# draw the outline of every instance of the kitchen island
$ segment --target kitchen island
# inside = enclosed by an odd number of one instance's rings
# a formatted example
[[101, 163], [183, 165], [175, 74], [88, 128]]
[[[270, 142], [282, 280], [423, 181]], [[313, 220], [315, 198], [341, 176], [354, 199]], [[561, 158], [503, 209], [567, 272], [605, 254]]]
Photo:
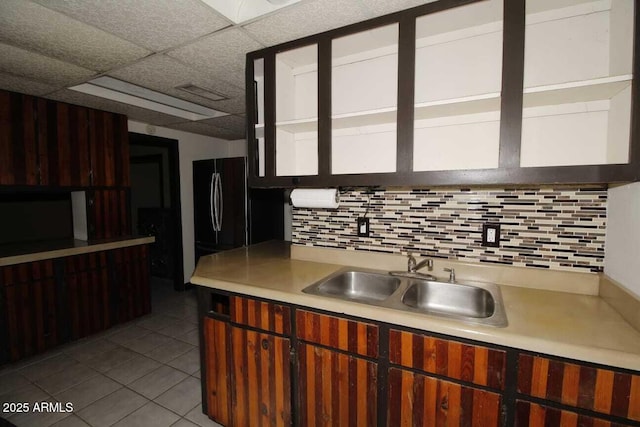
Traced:
[[[593, 275], [566, 273], [561, 282], [573, 277], [578, 283], [567, 283], [561, 292], [499, 282], [509, 326], [498, 328], [470, 324], [430, 315], [395, 310], [303, 293], [302, 289], [347, 266], [402, 270], [407, 259], [386, 254], [384, 263], [373, 253], [368, 266], [365, 254], [342, 250], [338, 258], [326, 256], [322, 249], [307, 250], [275, 241], [201, 258], [191, 281], [199, 286], [203, 371], [203, 406], [209, 415], [223, 424], [242, 425], [262, 417], [274, 426], [291, 420], [297, 425], [315, 424], [311, 420], [344, 420], [385, 425], [442, 417], [464, 424], [480, 418], [491, 421], [483, 425], [528, 425], [547, 420], [591, 418], [622, 425], [640, 421], [640, 333], [593, 291]], [[498, 267], [483, 268], [487, 278], [510, 277]], [[458, 262], [459, 282], [465, 282], [465, 266]], [[519, 275], [538, 279], [528, 268]], [[335, 263], [308, 261], [307, 259], [330, 260]], [[362, 407], [355, 402], [370, 402]]]
[[150, 295], [148, 245], [154, 242], [154, 237], [121, 237], [94, 241], [64, 240], [1, 246], [0, 251], [0, 363], [11, 362], [43, 352], [60, 344], [91, 335], [150, 312], [151, 308]]

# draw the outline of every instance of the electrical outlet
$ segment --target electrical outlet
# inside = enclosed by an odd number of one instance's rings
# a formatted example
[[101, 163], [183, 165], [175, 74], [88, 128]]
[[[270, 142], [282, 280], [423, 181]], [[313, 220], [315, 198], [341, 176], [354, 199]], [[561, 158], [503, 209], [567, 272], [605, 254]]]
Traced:
[[489, 247], [499, 247], [500, 239], [500, 224], [494, 223], [484, 223], [482, 231], [482, 246]]
[[360, 237], [369, 237], [370, 233], [369, 222], [369, 218], [359, 217], [357, 221], [357, 235]]

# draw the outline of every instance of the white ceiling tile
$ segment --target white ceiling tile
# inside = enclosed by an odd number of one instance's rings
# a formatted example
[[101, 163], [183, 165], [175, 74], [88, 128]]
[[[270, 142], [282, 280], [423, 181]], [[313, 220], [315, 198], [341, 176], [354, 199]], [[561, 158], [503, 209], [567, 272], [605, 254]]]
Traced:
[[309, 2], [296, 4], [277, 13], [258, 20], [244, 26], [245, 29], [259, 40], [268, 46], [272, 46], [284, 42], [293, 40], [350, 24], [366, 20], [373, 17], [373, 13], [362, 4], [367, 2], [336, 0], [317, 0]]
[[37, 4], [22, 0], [1, 0], [0, 5], [0, 41], [49, 56], [93, 70], [102, 71], [131, 62], [148, 55], [149, 51], [127, 41], [48, 9]]
[[190, 122], [167, 125], [166, 127], [178, 130], [199, 134], [205, 135], [228, 140], [245, 139], [244, 132], [237, 132], [218, 127], [202, 121], [197, 122]]
[[125, 115], [130, 119], [150, 124], [161, 126], [171, 123], [176, 123], [185, 119], [133, 106], [78, 92], [67, 89], [64, 89], [45, 96], [46, 98], [96, 109]]
[[156, 54], [134, 64], [109, 73], [110, 76], [154, 90], [212, 108], [216, 109], [219, 103], [181, 90], [175, 87], [187, 84], [192, 84], [224, 95], [229, 98], [245, 98], [244, 90], [220, 79], [215, 74], [197, 70], [163, 54]]
[[379, 16], [407, 9], [436, 1], [437, 0], [365, 0], [364, 3], [376, 16]]
[[93, 71], [36, 53], [28, 51], [12, 46], [0, 43], [0, 71], [55, 85], [64, 86], [68, 86], [80, 83], [95, 74]]
[[0, 89], [12, 91], [32, 95], [43, 95], [55, 91], [57, 87], [28, 79], [4, 73], [0, 73]]
[[214, 107], [220, 111], [221, 111], [233, 114], [241, 114], [246, 112], [245, 103], [245, 97], [244, 96], [216, 102]]
[[228, 115], [226, 116], [218, 117], [216, 118], [203, 120], [202, 122], [216, 126], [222, 128], [233, 131], [236, 133], [244, 135], [246, 132], [246, 118], [234, 115]]
[[168, 55], [194, 67], [212, 72], [223, 79], [243, 88], [245, 78], [244, 74], [246, 53], [264, 47], [247, 35], [242, 29], [236, 28], [231, 29], [219, 32], [177, 49], [170, 51]]
[[230, 25], [229, 21], [218, 14], [198, 0], [34, 0], [46, 7], [57, 10], [83, 22], [90, 24], [137, 44], [157, 52], [169, 48], [177, 46]]

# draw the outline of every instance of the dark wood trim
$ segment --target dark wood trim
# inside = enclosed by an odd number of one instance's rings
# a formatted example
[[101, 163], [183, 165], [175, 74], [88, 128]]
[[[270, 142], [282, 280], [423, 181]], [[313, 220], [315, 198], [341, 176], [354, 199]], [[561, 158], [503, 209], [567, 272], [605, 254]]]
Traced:
[[524, 64], [526, 0], [504, 0], [502, 75], [502, 85], [500, 131], [499, 162], [500, 168], [514, 168], [520, 165], [521, 138], [522, 130]]
[[265, 122], [265, 178], [268, 179], [276, 176], [275, 160], [276, 152], [276, 131], [275, 127], [276, 113], [276, 82], [275, 53], [272, 52], [264, 56], [264, 98], [265, 110], [264, 114]]
[[634, 10], [634, 35], [633, 58], [633, 73], [631, 101], [631, 122], [629, 154], [629, 162], [631, 166], [634, 181], [640, 180], [640, 80], [640, 3], [636, 0]]
[[413, 168], [414, 126], [414, 107], [415, 91], [414, 87], [415, 77], [416, 31], [416, 20], [412, 15], [406, 14], [401, 16], [399, 23], [398, 44], [398, 71], [397, 104], [397, 149], [396, 172], [411, 172]]
[[[176, 232], [175, 251], [178, 255], [175, 260], [174, 290], [186, 290], [184, 280], [183, 247], [182, 241], [183, 237], [181, 211], [180, 179], [179, 158], [179, 148], [177, 140], [166, 138], [129, 132], [129, 145], [136, 145], [166, 148], [168, 149], [169, 166], [169, 180], [171, 203]], [[130, 202], [130, 196], [126, 199]], [[131, 211], [129, 206], [128, 211]]]
[[318, 42], [318, 92], [317, 96], [318, 100], [318, 133], [317, 137], [318, 145], [318, 176], [324, 180], [331, 175], [332, 163], [332, 76], [332, 40], [327, 37], [321, 37]]

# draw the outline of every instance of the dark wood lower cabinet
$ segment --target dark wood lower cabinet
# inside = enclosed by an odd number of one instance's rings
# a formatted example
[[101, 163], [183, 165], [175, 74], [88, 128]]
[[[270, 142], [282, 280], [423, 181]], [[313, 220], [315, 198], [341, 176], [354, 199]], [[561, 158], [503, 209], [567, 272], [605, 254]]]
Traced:
[[55, 282], [53, 264], [51, 260], [36, 262], [5, 267], [1, 268], [0, 285], [0, 292], [2, 296], [2, 305], [0, 314], [3, 326], [3, 339], [6, 343], [1, 355], [4, 361], [13, 361], [39, 353], [57, 345], [59, 341], [58, 328], [59, 309], [58, 304], [59, 293]]
[[0, 364], [14, 361], [40, 353], [65, 342], [87, 336], [106, 329], [118, 323], [130, 320], [150, 312], [150, 299], [149, 268], [146, 244], [125, 248], [0, 267]]
[[231, 367], [229, 363], [229, 323], [207, 317], [203, 319], [204, 337], [204, 348], [201, 353], [205, 358], [205, 367], [206, 371], [203, 375], [203, 379], [205, 383], [203, 398], [204, 403], [206, 403], [208, 415], [213, 419], [225, 426], [230, 425], [230, 395]]
[[231, 375], [232, 393], [231, 416], [233, 426], [286, 426], [291, 424], [290, 340], [275, 335], [231, 326], [231, 352], [232, 358]]
[[109, 275], [106, 251], [97, 253], [85, 254], [66, 258], [64, 279], [66, 291], [66, 314], [69, 326], [69, 338], [76, 339], [90, 335], [106, 329], [115, 323], [111, 312]]
[[378, 370], [378, 364], [366, 359], [301, 342], [298, 346], [298, 374], [300, 391], [299, 398], [300, 425], [309, 426], [372, 426], [377, 424], [378, 411], [377, 404], [378, 386], [377, 382]]
[[[204, 404], [210, 417], [225, 426], [295, 425], [300, 426], [386, 426], [555, 427], [640, 426], [640, 373], [622, 369], [557, 358], [505, 347], [401, 327], [396, 325], [321, 312], [309, 308], [225, 293], [202, 287], [199, 294], [205, 346], [203, 369]], [[292, 323], [276, 321], [279, 315], [290, 318]], [[217, 308], [223, 300], [232, 310]], [[217, 316], [216, 321], [206, 316]]]
[[392, 426], [469, 426], [488, 427], [501, 425], [501, 395], [496, 393], [443, 380], [396, 368], [391, 368], [389, 372], [389, 404], [387, 425]]

